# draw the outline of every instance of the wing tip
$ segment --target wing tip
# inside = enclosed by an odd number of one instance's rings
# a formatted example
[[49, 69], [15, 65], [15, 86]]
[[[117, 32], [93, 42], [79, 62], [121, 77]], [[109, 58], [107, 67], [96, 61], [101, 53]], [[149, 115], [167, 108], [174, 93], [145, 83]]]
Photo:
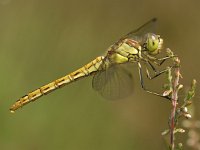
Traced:
[[152, 22], [156, 22], [158, 20], [155, 16], [153, 19], [152, 17]]

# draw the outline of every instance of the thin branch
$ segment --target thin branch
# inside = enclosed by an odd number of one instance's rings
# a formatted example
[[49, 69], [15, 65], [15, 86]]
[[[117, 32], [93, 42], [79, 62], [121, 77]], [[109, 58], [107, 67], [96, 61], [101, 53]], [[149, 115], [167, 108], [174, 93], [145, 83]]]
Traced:
[[172, 103], [172, 107], [170, 119], [171, 123], [170, 124], [170, 141], [171, 149], [174, 150], [175, 146], [174, 142], [175, 140], [174, 135], [176, 121], [176, 113], [178, 102], [178, 92], [180, 88], [179, 83], [180, 75], [181, 77], [180, 70], [180, 61], [177, 56], [174, 60], [175, 65], [176, 67], [174, 71], [175, 75], [175, 78], [173, 84], [172, 97], [171, 101]]
[[178, 102], [178, 94], [179, 90], [183, 88], [183, 85], [179, 83], [180, 78], [182, 78], [180, 71], [180, 59], [176, 56], [177, 57], [172, 57], [173, 56], [174, 56], [172, 51], [169, 49], [167, 49], [167, 53], [173, 60], [174, 64], [173, 68], [175, 69], [169, 68], [168, 67], [167, 78], [168, 82], [165, 85], [165, 90], [163, 94], [163, 96], [170, 96], [171, 100], [172, 107], [170, 115], [169, 125], [169, 129], [165, 130], [162, 134], [162, 135], [166, 135], [169, 134], [170, 136], [170, 149], [173, 150], [177, 148], [180, 149], [182, 149], [182, 143], [179, 143], [176, 147], [175, 142], [175, 135], [178, 131], [178, 133], [183, 133], [186, 131], [185, 130], [181, 128], [177, 128], [178, 122], [180, 117], [184, 117], [184, 118], [188, 119], [192, 117], [187, 111], [188, 109], [187, 107], [192, 104], [192, 98], [193, 98], [195, 94], [196, 84], [196, 80], [193, 80], [191, 86], [190, 90], [187, 92], [186, 96], [183, 101], [183, 104], [180, 106]]

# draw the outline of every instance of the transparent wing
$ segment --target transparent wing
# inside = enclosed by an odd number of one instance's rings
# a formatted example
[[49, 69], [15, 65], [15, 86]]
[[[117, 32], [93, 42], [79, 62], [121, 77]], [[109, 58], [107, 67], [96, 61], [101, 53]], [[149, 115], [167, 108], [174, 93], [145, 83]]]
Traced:
[[113, 65], [107, 69], [105, 70], [100, 71], [96, 74], [94, 75], [92, 83], [93, 89], [94, 89], [101, 94], [104, 98], [112, 100], [121, 99], [129, 95], [133, 92], [133, 75], [127, 65], [128, 64], [121, 64], [119, 65]]
[[137, 29], [130, 32], [123, 37], [122, 36], [123, 40], [125, 38], [134, 38], [132, 39], [137, 38], [140, 37], [138, 38], [144, 37], [145, 34], [150, 33], [154, 33], [156, 27], [157, 19], [158, 18], [154, 18], [150, 20], [141, 26]]
[[119, 44], [120, 46], [121, 41], [127, 38], [129, 38], [133, 39], [139, 43], [144, 41], [145, 35], [145, 34], [150, 33], [154, 33], [156, 26], [157, 19], [155, 18], [154, 18], [150, 20], [138, 28], [130, 32], [122, 37], [110, 47], [112, 48], [110, 49], [114, 49], [118, 47]]

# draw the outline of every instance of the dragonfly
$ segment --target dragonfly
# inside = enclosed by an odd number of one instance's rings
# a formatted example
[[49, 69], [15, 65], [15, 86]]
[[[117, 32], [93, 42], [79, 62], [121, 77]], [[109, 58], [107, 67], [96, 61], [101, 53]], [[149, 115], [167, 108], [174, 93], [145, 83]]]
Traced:
[[161, 94], [151, 91], [146, 88], [144, 84], [142, 67], [141, 63], [143, 62], [147, 66], [149, 66], [149, 69], [153, 70], [154, 74], [150, 74], [148, 69], [146, 68], [147, 77], [150, 79], [153, 79], [158, 76], [167, 71], [167, 69], [165, 69], [158, 71], [155, 66], [159, 66], [163, 64], [165, 60], [169, 59], [171, 57], [167, 56], [160, 58], [155, 57], [161, 52], [161, 50], [163, 47], [163, 39], [158, 34], [152, 33], [152, 29], [155, 25], [158, 19], [153, 18], [138, 28], [121, 37], [121, 38], [108, 48], [104, 55], [99, 56], [87, 64], [73, 72], [64, 76], [37, 89], [27, 94], [19, 99], [9, 108], [12, 113], [18, 109], [29, 103], [34, 101], [39, 98], [53, 91], [73, 82], [78, 80], [89, 76], [93, 76], [92, 85], [93, 89], [97, 91], [101, 95], [107, 99], [120, 99], [125, 97], [132, 93], [133, 87], [133, 77], [130, 72], [125, 66], [127, 64], [137, 63], [139, 74], [141, 86], [146, 92], [159, 96], [167, 98]]

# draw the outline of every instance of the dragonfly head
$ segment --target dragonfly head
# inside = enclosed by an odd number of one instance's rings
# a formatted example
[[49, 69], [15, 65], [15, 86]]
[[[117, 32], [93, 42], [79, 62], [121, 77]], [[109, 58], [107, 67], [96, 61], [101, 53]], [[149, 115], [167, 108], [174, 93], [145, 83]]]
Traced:
[[159, 37], [161, 36], [152, 33], [148, 33], [147, 35], [146, 33], [146, 39], [145, 37], [144, 45], [145, 51], [146, 51], [151, 55], [158, 55], [156, 54], [160, 53], [161, 49], [163, 45], [163, 39]]

